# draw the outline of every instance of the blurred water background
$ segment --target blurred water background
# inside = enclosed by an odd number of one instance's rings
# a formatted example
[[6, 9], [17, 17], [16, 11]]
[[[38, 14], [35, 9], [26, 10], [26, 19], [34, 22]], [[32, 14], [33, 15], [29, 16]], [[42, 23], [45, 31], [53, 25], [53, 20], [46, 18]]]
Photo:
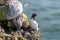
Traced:
[[21, 1], [24, 6], [24, 13], [28, 16], [29, 20], [30, 18], [32, 14], [32, 13], [36, 13], [38, 16], [36, 18], [37, 22], [38, 20], [39, 26], [39, 30], [42, 36], [42, 40], [60, 40], [60, 0], [18, 0]]

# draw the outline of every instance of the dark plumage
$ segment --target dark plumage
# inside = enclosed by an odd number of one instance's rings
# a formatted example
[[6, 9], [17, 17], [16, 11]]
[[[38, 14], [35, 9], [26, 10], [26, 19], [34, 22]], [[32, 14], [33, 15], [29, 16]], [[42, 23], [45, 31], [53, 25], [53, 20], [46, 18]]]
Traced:
[[32, 17], [35, 21], [35, 16], [36, 18], [37, 14], [33, 13], [31, 17], [32, 20]]

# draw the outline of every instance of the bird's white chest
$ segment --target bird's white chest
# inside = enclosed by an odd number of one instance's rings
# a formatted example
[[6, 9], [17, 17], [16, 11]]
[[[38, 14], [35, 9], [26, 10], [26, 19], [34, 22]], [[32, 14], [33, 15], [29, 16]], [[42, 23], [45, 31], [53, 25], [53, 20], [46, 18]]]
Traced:
[[31, 28], [38, 31], [38, 24], [34, 19], [33, 21], [31, 18], [30, 23]]

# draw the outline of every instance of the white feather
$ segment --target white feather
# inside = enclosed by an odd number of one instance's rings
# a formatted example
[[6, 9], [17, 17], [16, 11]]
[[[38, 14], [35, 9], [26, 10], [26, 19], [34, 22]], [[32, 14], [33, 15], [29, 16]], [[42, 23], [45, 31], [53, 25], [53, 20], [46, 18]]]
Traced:
[[31, 19], [30, 22], [30, 24], [31, 28], [37, 31], [38, 31], [38, 24], [35, 20]]

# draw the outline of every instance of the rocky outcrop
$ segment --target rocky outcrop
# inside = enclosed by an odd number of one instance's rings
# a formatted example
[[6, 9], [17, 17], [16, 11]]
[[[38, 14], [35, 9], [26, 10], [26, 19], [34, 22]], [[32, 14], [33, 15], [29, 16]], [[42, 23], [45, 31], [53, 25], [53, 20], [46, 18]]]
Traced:
[[4, 4], [4, 1], [2, 0], [0, 0], [0, 4]]
[[[15, 31], [14, 33], [14, 31], [9, 34], [7, 34], [5, 33], [3, 28], [0, 27], [0, 39], [4, 39], [5, 37], [5, 40], [7, 39], [8, 40], [41, 40], [41, 36], [39, 32], [35, 31], [27, 32], [29, 31], [20, 30], [22, 31]], [[1, 31], [1, 29], [2, 29], [2, 30]], [[7, 31], [7, 30], [6, 29], [6, 31]]]

